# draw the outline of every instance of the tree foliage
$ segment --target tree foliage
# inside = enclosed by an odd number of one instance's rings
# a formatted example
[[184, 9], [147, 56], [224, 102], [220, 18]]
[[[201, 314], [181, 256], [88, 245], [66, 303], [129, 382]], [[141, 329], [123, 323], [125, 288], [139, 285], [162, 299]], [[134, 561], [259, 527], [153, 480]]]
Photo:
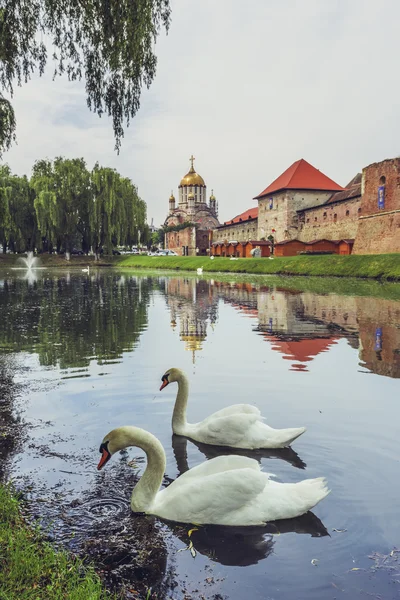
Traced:
[[[128, 125], [139, 109], [142, 85], [149, 87], [155, 76], [157, 60], [154, 50], [154, 44], [162, 26], [168, 29], [171, 13], [169, 0], [0, 0], [0, 86], [12, 96], [14, 84], [21, 85], [27, 82], [35, 71], [42, 75], [50, 56], [54, 66], [54, 76], [65, 74], [71, 81], [85, 79], [88, 108], [101, 116], [105, 111], [112, 119], [117, 151], [119, 150], [124, 131], [124, 124]], [[15, 127], [15, 120], [8, 104], [8, 125], [0, 121], [0, 143], [5, 150], [9, 147]]]
[[[123, 178], [116, 170], [96, 165], [90, 172], [82, 158], [68, 159], [57, 157], [54, 161], [38, 160], [34, 165], [31, 180], [13, 175], [7, 165], [0, 167], [0, 240], [4, 248], [8, 247], [13, 251], [31, 250], [36, 246], [44, 250], [70, 251], [80, 249], [87, 253], [91, 247], [97, 254], [103, 251], [110, 254], [116, 245], [131, 245], [139, 242], [139, 234], [148, 231], [146, 220], [146, 203], [139, 197], [136, 186], [127, 178]], [[142, 235], [141, 240], [146, 241]]]

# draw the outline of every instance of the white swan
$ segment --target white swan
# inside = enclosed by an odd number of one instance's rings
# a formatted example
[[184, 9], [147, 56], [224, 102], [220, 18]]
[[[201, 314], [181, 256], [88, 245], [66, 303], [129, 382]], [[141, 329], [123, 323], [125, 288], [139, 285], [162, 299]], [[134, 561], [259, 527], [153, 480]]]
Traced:
[[246, 449], [275, 448], [281, 448], [289, 445], [299, 436], [306, 431], [306, 427], [281, 429], [274, 429], [262, 422], [263, 418], [258, 408], [248, 404], [239, 404], [230, 406], [214, 413], [200, 423], [190, 424], [186, 422], [186, 411], [189, 389], [188, 379], [180, 369], [172, 368], [165, 372], [162, 378], [161, 390], [170, 383], [178, 382], [178, 390], [172, 420], [172, 427], [175, 434], [188, 437], [196, 441], [208, 444]]
[[203, 273], [203, 267], [199, 267], [201, 268], [197, 268], [197, 274], [200, 275]]
[[324, 478], [309, 479], [296, 483], [280, 483], [270, 480], [269, 474], [261, 472], [259, 464], [256, 460], [238, 455], [216, 457], [197, 466], [182, 475], [165, 489], [159, 490], [165, 469], [166, 461], [164, 449], [157, 438], [145, 430], [130, 425], [113, 430], [105, 436], [100, 446], [101, 458], [97, 468], [100, 470], [116, 452], [130, 446], [137, 446], [143, 449], [147, 456], [147, 467], [142, 477], [133, 490], [131, 501], [132, 511], [156, 515], [164, 519], [185, 523], [230, 525], [235, 526], [248, 526], [264, 524], [268, 521], [298, 517], [308, 511], [329, 494]]
[[87, 268], [83, 269], [82, 268], [82, 272], [89, 273], [89, 265]]
[[211, 260], [214, 260], [214, 256], [212, 254], [210, 257]]

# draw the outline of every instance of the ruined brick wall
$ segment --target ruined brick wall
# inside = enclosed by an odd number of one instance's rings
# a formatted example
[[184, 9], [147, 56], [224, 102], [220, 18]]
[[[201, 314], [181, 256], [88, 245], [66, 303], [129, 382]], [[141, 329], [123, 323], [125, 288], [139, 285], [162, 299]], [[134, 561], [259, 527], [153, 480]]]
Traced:
[[303, 212], [299, 214], [299, 228], [298, 239], [302, 241], [307, 242], [318, 239], [336, 240], [345, 239], [354, 239], [357, 233], [359, 220], [359, 211], [361, 204], [361, 198], [359, 197], [337, 203], [326, 204], [317, 208]]
[[239, 242], [257, 239], [258, 223], [258, 219], [252, 219], [213, 230], [212, 242], [224, 242], [225, 240], [230, 241], [234, 240]]
[[[354, 254], [367, 254], [400, 252], [400, 158], [384, 160], [379, 163], [375, 163], [363, 169], [361, 211], [356, 239], [353, 250]], [[379, 188], [383, 189], [383, 202], [378, 201]]]
[[[274, 235], [275, 241], [279, 242], [288, 239], [297, 239], [299, 232], [299, 223], [297, 211], [324, 203], [332, 194], [332, 192], [315, 191], [307, 190], [287, 190], [272, 194], [268, 197], [262, 198], [258, 201], [258, 239], [266, 238], [270, 235]], [[275, 232], [271, 231], [275, 228]]]
[[196, 227], [189, 227], [177, 231], [172, 231], [165, 234], [165, 247], [176, 252], [180, 255], [183, 255], [183, 247], [188, 247], [188, 256], [196, 256]]

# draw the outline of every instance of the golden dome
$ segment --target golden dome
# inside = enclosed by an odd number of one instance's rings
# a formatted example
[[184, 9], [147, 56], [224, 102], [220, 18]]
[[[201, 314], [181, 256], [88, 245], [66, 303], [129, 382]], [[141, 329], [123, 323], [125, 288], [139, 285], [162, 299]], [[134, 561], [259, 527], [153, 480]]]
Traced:
[[216, 199], [213, 193], [213, 190], [212, 190], [210, 198], [210, 200], [216, 200]]
[[173, 194], [173, 191], [171, 191], [171, 195], [169, 199], [170, 200], [175, 200], [175, 198]]
[[191, 167], [189, 171], [182, 179], [180, 183], [179, 187], [201, 186], [205, 187], [206, 185], [202, 177], [194, 170], [193, 161], [195, 160], [193, 156], [190, 159], [191, 163]]
[[194, 196], [193, 192], [189, 192], [188, 197], [188, 199], [193, 199], [194, 197]]

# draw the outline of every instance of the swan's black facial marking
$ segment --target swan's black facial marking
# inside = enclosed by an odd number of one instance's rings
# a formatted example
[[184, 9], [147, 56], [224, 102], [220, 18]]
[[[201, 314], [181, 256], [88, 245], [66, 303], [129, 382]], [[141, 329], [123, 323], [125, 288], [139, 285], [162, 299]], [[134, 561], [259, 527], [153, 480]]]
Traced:
[[108, 447], [109, 441], [107, 440], [108, 441], [102, 443], [100, 446], [99, 451], [102, 455], [102, 456], [97, 467], [98, 470], [101, 470], [105, 464], [109, 461], [111, 457], [111, 453], [109, 451]]
[[163, 375], [161, 379], [163, 383], [162, 384], [160, 388], [160, 391], [170, 383], [168, 377], [169, 379], [170, 373], [167, 373]]

